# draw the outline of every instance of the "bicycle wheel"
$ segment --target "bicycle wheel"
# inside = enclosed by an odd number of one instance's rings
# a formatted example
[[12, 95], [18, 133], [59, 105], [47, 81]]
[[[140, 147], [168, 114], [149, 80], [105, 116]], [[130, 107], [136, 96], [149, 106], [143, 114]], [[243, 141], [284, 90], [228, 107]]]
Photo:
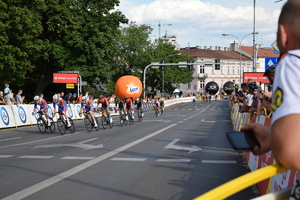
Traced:
[[158, 110], [155, 111], [155, 116], [158, 117]]
[[110, 119], [107, 118], [107, 121], [110, 128], [113, 128], [113, 122], [114, 121], [110, 122]]
[[131, 112], [128, 116], [128, 119], [129, 125], [135, 124], [133, 122], [132, 116]]
[[125, 113], [123, 116], [124, 123], [126, 127], [128, 124], [128, 115], [126, 119], [126, 117]]
[[164, 109], [164, 107], [161, 107], [161, 112], [160, 112], [162, 116]]
[[55, 124], [52, 118], [50, 116], [49, 118], [51, 125], [52, 126], [48, 127], [49, 129], [52, 133], [55, 132]]
[[75, 131], [75, 126], [73, 121], [69, 116], [69, 121], [71, 125], [71, 127], [68, 127], [69, 131], [72, 133], [76, 132]]
[[88, 132], [91, 132], [93, 127], [93, 124], [91, 118], [89, 116], [85, 116], [84, 121], [85, 127], [87, 128]]
[[108, 127], [107, 126], [106, 118], [107, 117], [103, 116], [101, 118], [101, 123], [104, 130]]
[[47, 133], [46, 132], [46, 122], [45, 124], [43, 120], [41, 117], [37, 119], [37, 124], [39, 131], [43, 134]]
[[142, 122], [143, 115], [141, 109], [139, 112], [139, 121]]
[[124, 125], [124, 121], [121, 115], [120, 120], [120, 124], [122, 128]]
[[99, 125], [98, 118], [96, 116], [95, 118], [97, 125], [97, 127], [95, 127], [96, 131], [99, 131], [100, 127], [99, 129]]
[[57, 121], [57, 126], [59, 131], [63, 136], [66, 132], [66, 127], [65, 123], [61, 118], [61, 116]]

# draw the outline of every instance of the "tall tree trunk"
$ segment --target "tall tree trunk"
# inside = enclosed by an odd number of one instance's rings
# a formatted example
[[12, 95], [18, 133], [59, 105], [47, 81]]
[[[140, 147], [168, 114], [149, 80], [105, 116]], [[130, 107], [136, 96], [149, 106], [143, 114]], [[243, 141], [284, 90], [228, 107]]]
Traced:
[[40, 76], [35, 90], [35, 94], [37, 95], [43, 93], [45, 89], [52, 81], [53, 77], [52, 70], [51, 70], [52, 68], [46, 60], [42, 60], [41, 63], [41, 74]]

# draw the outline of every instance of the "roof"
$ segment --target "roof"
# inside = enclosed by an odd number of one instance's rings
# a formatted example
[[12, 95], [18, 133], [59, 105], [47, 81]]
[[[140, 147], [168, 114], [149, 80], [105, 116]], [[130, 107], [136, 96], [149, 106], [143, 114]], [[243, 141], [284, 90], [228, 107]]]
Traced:
[[[234, 59], [239, 60], [240, 58], [240, 53], [232, 51], [214, 50], [203, 49], [199, 49], [195, 47], [192, 47], [188, 48], [181, 48], [180, 50], [181, 54], [189, 54], [189, 56], [194, 57], [210, 58], [229, 59]], [[253, 60], [243, 55], [241, 56], [242, 60]]]
[[[262, 47], [265, 49], [258, 49], [258, 53], [257, 56], [260, 57], [279, 57], [279, 54], [274, 54], [274, 48], [272, 47]], [[253, 55], [253, 46], [241, 46], [242, 51], [246, 52], [251, 55]], [[266, 50], [269, 49], [271, 50]]]

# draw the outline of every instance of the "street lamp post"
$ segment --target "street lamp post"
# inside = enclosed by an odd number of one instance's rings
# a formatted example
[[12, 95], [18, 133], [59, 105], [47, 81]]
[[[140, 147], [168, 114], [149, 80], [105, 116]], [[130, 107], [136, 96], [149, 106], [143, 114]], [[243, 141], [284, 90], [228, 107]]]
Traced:
[[[162, 72], [162, 90], [163, 96], [165, 96], [164, 87], [164, 69]], [[181, 53], [176, 53], [178, 54], [174, 54], [166, 56], [162, 61], [164, 64], [167, 58], [172, 56], [181, 55]]]
[[[259, 33], [257, 32], [252, 32], [254, 33], [250, 33], [244, 36], [241, 40], [237, 37], [235, 35], [227, 34], [221, 34], [224, 36], [230, 36], [235, 37], [239, 42], [240, 47], [242, 44], [242, 42], [245, 37], [250, 35], [252, 34], [254, 35]], [[242, 76], [242, 63], [241, 50], [242, 52], [241, 48], [239, 48], [240, 56], [240, 85], [242, 82], [241, 78]]]

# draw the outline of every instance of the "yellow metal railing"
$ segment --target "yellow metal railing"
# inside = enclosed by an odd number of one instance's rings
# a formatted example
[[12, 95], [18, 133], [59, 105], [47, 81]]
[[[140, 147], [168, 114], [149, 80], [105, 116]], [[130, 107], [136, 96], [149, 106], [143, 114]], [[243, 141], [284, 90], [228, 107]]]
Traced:
[[273, 176], [277, 174], [288, 170], [288, 169], [277, 164], [278, 165], [274, 165], [268, 166], [246, 174], [228, 182], [211, 190], [208, 192], [194, 199], [195, 200], [219, 200], [224, 199], [248, 187]]

